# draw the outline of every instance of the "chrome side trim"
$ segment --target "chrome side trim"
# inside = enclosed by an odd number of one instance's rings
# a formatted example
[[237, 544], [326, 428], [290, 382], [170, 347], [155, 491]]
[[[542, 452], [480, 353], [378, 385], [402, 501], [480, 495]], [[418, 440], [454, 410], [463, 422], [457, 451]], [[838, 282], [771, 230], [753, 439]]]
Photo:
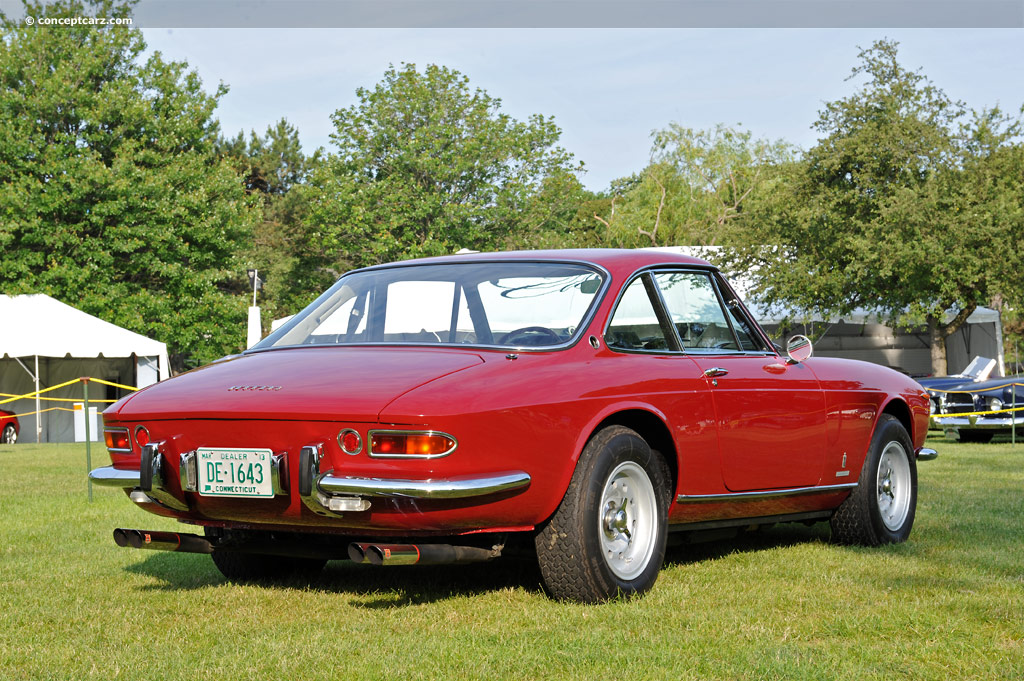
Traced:
[[531, 481], [530, 475], [522, 471], [512, 471], [479, 477], [462, 477], [446, 479], [416, 480], [341, 477], [333, 475], [332, 470], [317, 479], [317, 487], [327, 494], [350, 495], [376, 497], [393, 497], [436, 500], [457, 499], [488, 495], [527, 488]]
[[[451, 455], [458, 447], [458, 440], [453, 436], [445, 432], [430, 430], [377, 429], [368, 431], [368, 441], [367, 450], [369, 458], [386, 459], [436, 459]], [[425, 435], [429, 436], [436, 435], [450, 439], [454, 444], [446, 451], [439, 454], [397, 454], [373, 453], [373, 436], [378, 435]]]
[[927, 461], [936, 459], [938, 457], [938, 453], [936, 450], [922, 447], [916, 451], [916, 457], [918, 461]]
[[681, 494], [677, 496], [677, 503], [716, 503], [726, 501], [752, 501], [775, 498], [813, 494], [824, 494], [850, 490], [857, 487], [858, 483], [842, 483], [844, 484], [829, 485], [762, 491], [699, 495], [689, 495]]
[[94, 484], [100, 486], [120, 488], [131, 488], [138, 487], [140, 483], [140, 470], [127, 470], [114, 468], [113, 466], [107, 466], [90, 471], [89, 476], [89, 480]]

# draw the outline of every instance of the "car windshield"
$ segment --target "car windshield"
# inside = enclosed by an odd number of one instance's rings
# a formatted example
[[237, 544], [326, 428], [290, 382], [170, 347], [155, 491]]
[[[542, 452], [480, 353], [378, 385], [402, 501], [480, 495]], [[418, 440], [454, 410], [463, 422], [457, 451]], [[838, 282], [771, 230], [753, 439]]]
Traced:
[[373, 344], [448, 344], [508, 347], [552, 347], [570, 343], [593, 306], [605, 276], [595, 269], [581, 264], [524, 262], [469, 263], [401, 266], [357, 271], [342, 277], [335, 285], [284, 326], [257, 344], [254, 349], [303, 345]]

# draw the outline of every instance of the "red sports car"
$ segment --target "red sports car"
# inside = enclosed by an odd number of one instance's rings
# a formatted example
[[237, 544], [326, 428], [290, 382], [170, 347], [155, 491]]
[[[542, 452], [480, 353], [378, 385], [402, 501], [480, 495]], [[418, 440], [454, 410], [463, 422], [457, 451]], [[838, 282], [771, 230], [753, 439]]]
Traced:
[[11, 412], [0, 410], [0, 444], [14, 444], [17, 442], [20, 428], [19, 422], [16, 416]]
[[202, 527], [203, 535], [117, 528], [113, 538], [121, 546], [207, 553], [230, 580], [270, 579], [319, 570], [327, 560], [346, 558], [380, 565], [471, 562], [494, 559], [517, 545], [535, 551], [547, 591], [555, 598], [589, 602], [643, 592], [653, 585], [663, 562], [667, 534], [787, 522], [829, 521], [837, 542], [873, 545], [906, 540], [916, 515], [917, 461], [937, 456], [923, 446], [929, 415], [928, 395], [910, 378], [878, 365], [811, 356], [808, 339], [796, 336], [783, 356], [716, 269], [700, 259], [647, 250], [585, 250], [458, 255], [377, 266], [350, 272], [291, 321], [248, 351], [145, 389], [112, 405], [103, 415], [112, 465], [91, 472], [93, 483], [123, 488], [140, 508]]

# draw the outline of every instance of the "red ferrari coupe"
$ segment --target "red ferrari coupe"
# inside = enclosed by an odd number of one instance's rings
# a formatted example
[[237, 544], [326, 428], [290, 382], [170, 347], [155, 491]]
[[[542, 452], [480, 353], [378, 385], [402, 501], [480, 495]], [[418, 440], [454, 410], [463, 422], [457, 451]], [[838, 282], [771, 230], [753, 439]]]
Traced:
[[928, 426], [929, 397], [912, 379], [882, 366], [811, 356], [810, 342], [798, 335], [781, 354], [714, 266], [699, 259], [647, 250], [584, 250], [460, 255], [382, 265], [350, 272], [293, 319], [246, 352], [136, 392], [104, 411], [105, 437], [113, 465], [91, 471], [93, 483], [122, 488], [140, 508], [202, 527], [202, 535], [117, 528], [113, 536], [119, 546], [208, 553], [229, 580], [273, 579], [316, 572], [327, 560], [347, 558], [380, 566], [493, 560], [515, 545], [535, 551], [547, 591], [555, 598], [591, 602], [644, 592], [653, 585], [663, 563], [667, 533], [827, 520], [837, 541], [871, 546], [906, 540], [916, 515], [917, 461], [937, 456], [922, 446]]

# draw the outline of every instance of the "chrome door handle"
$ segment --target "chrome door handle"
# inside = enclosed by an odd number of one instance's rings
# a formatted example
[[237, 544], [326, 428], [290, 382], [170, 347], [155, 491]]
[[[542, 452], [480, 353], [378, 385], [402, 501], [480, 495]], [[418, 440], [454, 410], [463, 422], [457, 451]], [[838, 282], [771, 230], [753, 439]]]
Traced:
[[724, 368], [718, 367], [713, 367], [708, 369], [703, 372], [706, 377], [719, 377], [724, 376], [728, 374], [728, 370]]

